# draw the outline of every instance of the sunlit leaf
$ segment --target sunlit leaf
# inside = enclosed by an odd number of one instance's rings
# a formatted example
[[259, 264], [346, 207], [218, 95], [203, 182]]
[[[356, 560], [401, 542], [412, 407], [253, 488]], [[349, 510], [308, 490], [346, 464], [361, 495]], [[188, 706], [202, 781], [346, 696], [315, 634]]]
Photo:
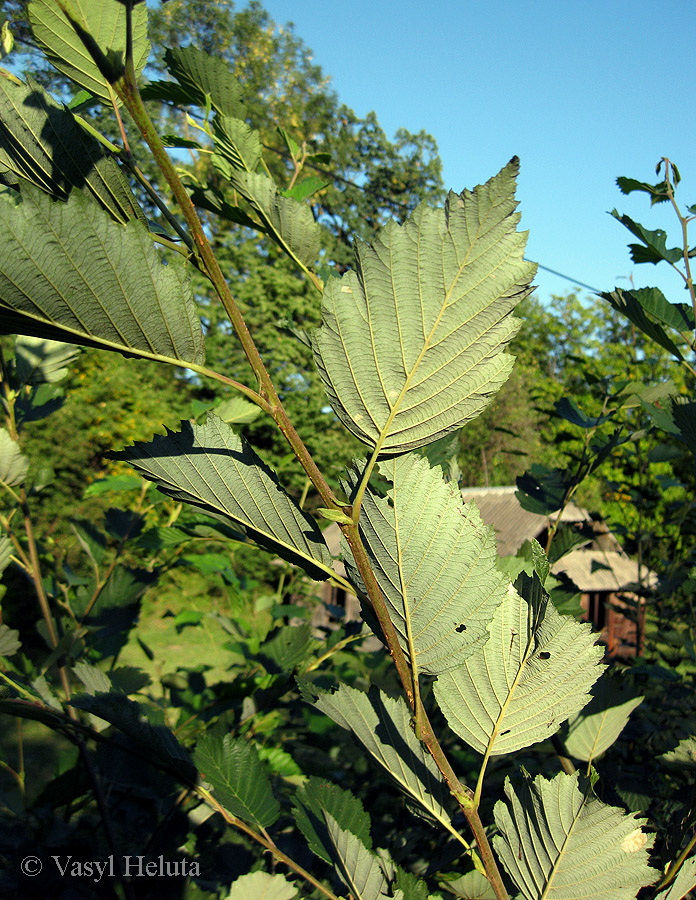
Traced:
[[514, 751], [546, 739], [556, 732], [563, 721], [580, 710], [589, 701], [588, 692], [601, 673], [602, 648], [598, 647], [590, 626], [560, 615], [552, 604], [546, 603], [543, 609], [535, 609], [531, 599], [524, 599], [511, 586], [505, 599], [495, 612], [490, 627], [490, 639], [460, 666], [439, 675], [434, 687], [435, 697], [451, 728], [477, 752], [494, 756]]
[[298, 892], [296, 887], [286, 879], [284, 875], [278, 873], [272, 874], [259, 870], [239, 877], [231, 884], [230, 889], [224, 900], [292, 900], [296, 897]]
[[224, 116], [243, 118], [245, 114], [241, 87], [226, 61], [192, 46], [181, 47], [165, 51], [164, 59], [169, 72], [184, 89], [184, 93], [179, 95], [184, 103], [194, 103], [201, 106], [206, 105], [206, 96], [210, 97], [211, 106]]
[[114, 220], [123, 224], [136, 217], [144, 221], [144, 216], [131, 191], [127, 180], [115, 160], [105, 154], [103, 147], [80, 126], [71, 112], [57, 102], [30, 78], [25, 85], [17, 85], [0, 77], [0, 162], [21, 178], [29, 181], [56, 198], [65, 200], [73, 188], [89, 191]]
[[411, 712], [402, 697], [395, 701], [374, 688], [367, 694], [342, 683], [335, 692], [327, 692], [303, 681], [301, 685], [304, 698], [326, 714], [341, 727], [353, 733], [378, 763], [388, 772], [401, 788], [428, 816], [448, 828], [451, 821], [447, 810], [450, 804], [449, 793], [432, 758], [421, 742], [417, 740], [411, 726]]
[[[19, 631], [10, 628], [4, 624], [0, 624], [0, 657], [9, 657], [15, 654], [21, 647], [21, 642], [19, 639]], [[7, 539], [3, 539], [5, 542]]]
[[269, 236], [301, 266], [309, 267], [314, 266], [318, 258], [321, 242], [321, 227], [315, 220], [310, 207], [280, 194], [274, 182], [263, 174], [247, 172], [241, 169], [232, 169], [230, 173], [230, 183], [249, 203], [260, 219]]
[[29, 460], [21, 453], [19, 445], [10, 435], [5, 428], [0, 428], [0, 483], [10, 487], [16, 487], [25, 481], [29, 467]]
[[[57, 0], [32, 0], [28, 7], [28, 14], [34, 37], [49, 60], [57, 69], [93, 95], [108, 103], [112, 102], [108, 82], [97, 66], [72, 24], [60, 8]], [[104, 56], [109, 58], [116, 70], [124, 65], [126, 46], [126, 6], [118, 0], [72, 0], [71, 6], [77, 14], [76, 24], [90, 34]], [[143, 3], [134, 7], [132, 13], [133, 35], [133, 57], [136, 74], [141, 74], [151, 49], [147, 37], [147, 6]]]
[[667, 752], [658, 757], [663, 764], [671, 767], [692, 769], [696, 769], [696, 737], [690, 737], [681, 740], [675, 749]]
[[255, 748], [244, 739], [235, 739], [230, 733], [224, 736], [208, 731], [201, 736], [196, 747], [194, 760], [205, 782], [212, 785], [214, 798], [229, 812], [245, 821], [265, 828], [274, 823], [280, 814], [280, 807], [271, 790], [270, 782]]
[[563, 739], [566, 749], [570, 755], [577, 759], [588, 762], [600, 756], [615, 742], [626, 725], [632, 711], [639, 706], [643, 699], [632, 694], [616, 677], [612, 678], [604, 676], [592, 687], [592, 699], [582, 710], [570, 719], [564, 729]]
[[680, 350], [667, 334], [659, 323], [655, 322], [647, 316], [641, 303], [634, 297], [632, 292], [625, 291], [618, 288], [612, 293], [605, 292], [600, 294], [612, 307], [625, 316], [632, 322], [645, 334], [678, 359], [683, 358]]
[[325, 812], [324, 816], [328, 833], [331, 840], [332, 860], [337, 873], [355, 900], [377, 900], [391, 896], [398, 897], [403, 900], [403, 895], [400, 891], [391, 895], [381, 859], [374, 853], [367, 849], [360, 839], [350, 832], [341, 828], [331, 815]]
[[215, 145], [217, 153], [221, 154], [234, 168], [250, 172], [256, 171], [262, 155], [260, 133], [249, 126], [241, 119], [224, 116], [216, 115], [213, 121], [213, 130], [215, 137]]
[[[440, 468], [431, 469], [428, 461], [418, 454], [412, 453], [379, 463], [379, 473], [393, 484], [386, 497], [381, 498], [368, 489], [365, 494], [359, 523], [360, 533], [405, 654], [421, 673], [436, 674], [458, 665], [480, 644], [487, 640], [487, 626], [495, 609], [505, 597], [507, 580], [497, 567], [496, 541], [493, 529], [484, 525], [474, 503], [464, 504], [456, 487], [443, 481]], [[347, 557], [344, 562], [354, 583], [360, 588], [359, 574]], [[361, 469], [357, 467], [349, 475], [349, 487], [354, 491]]]
[[500, 836], [494, 837], [494, 847], [508, 873], [526, 900], [634, 900], [639, 889], [654, 882], [660, 874], [648, 864], [648, 852], [655, 837], [642, 831], [645, 820], [600, 802], [592, 793], [588, 782], [580, 789], [577, 775], [561, 773], [549, 781], [538, 775], [533, 782], [527, 774], [517, 791], [506, 778], [505, 793], [508, 801], [498, 801], [493, 809]]
[[37, 384], [58, 382], [66, 376], [68, 371], [67, 367], [74, 362], [79, 353], [79, 349], [71, 344], [26, 336], [19, 336], [15, 343], [15, 375], [19, 384]]
[[688, 893], [696, 888], [696, 857], [691, 857], [684, 862], [677, 874], [675, 879], [667, 888], [656, 895], [656, 900], [682, 900]]
[[78, 192], [73, 192], [67, 203], [54, 201], [33, 186], [26, 185], [18, 202], [0, 195], [0, 226], [4, 232], [0, 248], [0, 327], [9, 332], [133, 353], [152, 358], [200, 364], [204, 359], [203, 336], [183, 264], [174, 259], [164, 266], [145, 225], [135, 220], [124, 226], [117, 224], [97, 205]]
[[331, 862], [330, 839], [322, 811], [329, 813], [340, 827], [354, 834], [368, 850], [372, 848], [370, 833], [370, 820], [360, 801], [350, 792], [313, 775], [304, 787], [296, 793], [294, 800], [293, 816], [313, 852], [327, 862]]
[[372, 244], [357, 243], [355, 271], [326, 282], [322, 307], [323, 326], [313, 333], [314, 357], [332, 406], [343, 423], [363, 442], [389, 454], [417, 448], [449, 433], [479, 415], [509, 376], [513, 360], [504, 350], [519, 326], [511, 313], [527, 293], [536, 267], [523, 259], [526, 234], [517, 232], [515, 182], [518, 166], [516, 158], [485, 185], [458, 195], [451, 192], [444, 210], [420, 205], [403, 226], [389, 221]]
[[158, 436], [150, 443], [140, 443], [110, 456], [127, 462], [149, 480], [155, 481], [162, 492], [245, 528], [250, 538], [285, 559], [298, 565], [319, 581], [330, 576], [332, 559], [322, 535], [315, 521], [300, 509], [279, 484], [276, 475], [260, 460], [246, 440], [212, 413], [202, 426], [182, 421], [181, 431]]

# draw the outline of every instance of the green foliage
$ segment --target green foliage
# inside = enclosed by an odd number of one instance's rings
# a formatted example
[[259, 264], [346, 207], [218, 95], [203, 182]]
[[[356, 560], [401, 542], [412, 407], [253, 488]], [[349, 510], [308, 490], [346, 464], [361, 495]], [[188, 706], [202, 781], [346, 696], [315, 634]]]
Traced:
[[[0, 330], [19, 335], [0, 355], [3, 424], [0, 430], [0, 571], [4, 576], [0, 712], [67, 738], [73, 746], [35, 797], [26, 791], [24, 732], [0, 759], [16, 786], [0, 810], [15, 843], [1, 840], [3, 891], [19, 892], [15, 862], [30, 850], [54, 859], [124, 858], [143, 849], [193, 864], [182, 896], [291, 898], [295, 896], [434, 900], [434, 886], [464, 898], [596, 898], [677, 897], [693, 887], [693, 699], [696, 635], [680, 617], [691, 601], [696, 571], [696, 523], [679, 551], [673, 587], [643, 579], [656, 592], [647, 624], [641, 593], [624, 601], [654, 659], [636, 659], [606, 680], [597, 634], [555, 605], [563, 591], [551, 568], [589, 536], [559, 522], [576, 491], [610, 464], [619, 494], [633, 465], [645, 497], [651, 464], [670, 466], [679, 522], [689, 522], [696, 428], [692, 403], [678, 396], [692, 374], [694, 295], [685, 217], [674, 200], [679, 172], [665, 159], [663, 180], [654, 186], [624, 178], [619, 186], [670, 201], [683, 227], [684, 247], [668, 249], [666, 234], [615, 214], [642, 244], [630, 246], [634, 261], [682, 266], [693, 310], [652, 289], [603, 295], [643, 334], [631, 347], [631, 377], [601, 365], [600, 348], [620, 346], [625, 332], [600, 314], [586, 315], [573, 297], [562, 305], [542, 377], [539, 362], [549, 319], [528, 301], [529, 323], [520, 338], [523, 377], [540, 381], [507, 409], [532, 408], [553, 438], [554, 450], [517, 479], [521, 504], [548, 519], [546, 548], [531, 540], [505, 565], [496, 559], [493, 532], [458, 494], [465, 427], [478, 420], [511, 375], [516, 306], [527, 298], [533, 273], [515, 210], [516, 158], [486, 184], [448, 197], [439, 210], [439, 172], [428, 137], [401, 132], [389, 143], [372, 116], [362, 121], [339, 107], [291, 33], [280, 39], [257, 3], [233, 18], [228, 5], [189, 4], [202, 46], [181, 46], [170, 7], [153, 14], [153, 34], [177, 39], [154, 62], [161, 79], [140, 84], [148, 52], [146, 3], [87, 0], [33, 0], [28, 11], [36, 43], [78, 93], [67, 111], [32, 79], [0, 78], [3, 246], [0, 250]], [[86, 508], [55, 529], [45, 518], [61, 502], [42, 463], [61, 462], [57, 482], [84, 493]], [[97, 447], [133, 441], [106, 457], [131, 468], [119, 473], [84, 455], [98, 424], [87, 398], [109, 424]], [[328, 617], [337, 607], [314, 581], [358, 597], [367, 628]], [[313, 513], [340, 525], [342, 574]], [[258, 546], [272, 556], [262, 582], [243, 574]], [[177, 405], [185, 409], [179, 430], [152, 435]], [[661, 706], [659, 678], [668, 680], [679, 720]], [[174, 366], [175, 377], [146, 375], [145, 360]], [[573, 368], [572, 339], [598, 356]], [[192, 164], [174, 163], [164, 146], [190, 150]], [[115, 890], [131, 900], [135, 889], [121, 874]], [[115, 361], [102, 368], [92, 350], [111, 351]], [[368, 447], [369, 458], [349, 460], [357, 441]], [[266, 853], [290, 874], [264, 871]], [[350, 239], [355, 238], [355, 271], [346, 271]], [[656, 341], [663, 356], [647, 357], [646, 340]], [[364, 185], [345, 184], [360, 164]], [[65, 888], [46, 882], [46, 897]], [[588, 764], [583, 778], [571, 757]]]

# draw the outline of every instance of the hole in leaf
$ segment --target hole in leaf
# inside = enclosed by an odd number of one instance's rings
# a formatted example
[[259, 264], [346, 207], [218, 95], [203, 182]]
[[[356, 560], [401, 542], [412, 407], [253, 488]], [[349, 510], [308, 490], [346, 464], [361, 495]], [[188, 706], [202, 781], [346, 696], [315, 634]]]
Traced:
[[547, 651], [543, 651], [539, 653], [539, 658], [544, 660], [549, 659], [551, 654]]
[[466, 630], [466, 625], [462, 623], [455, 628], [456, 633], [461, 633]]
[[501, 732], [501, 736], [505, 735], [509, 733], [510, 733], [510, 729], [504, 730], [506, 731]]

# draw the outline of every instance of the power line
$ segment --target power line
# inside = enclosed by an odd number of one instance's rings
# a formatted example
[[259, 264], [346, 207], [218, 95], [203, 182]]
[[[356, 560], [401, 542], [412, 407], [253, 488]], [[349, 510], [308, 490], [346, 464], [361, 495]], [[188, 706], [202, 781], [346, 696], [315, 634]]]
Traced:
[[[366, 188], [353, 182], [337, 173], [323, 168], [315, 164], [307, 162], [305, 166], [334, 181], [364, 192]], [[575, 285], [597, 294], [601, 293], [598, 289], [558, 271], [537, 262], [538, 268], [555, 275]], [[408, 205], [396, 199], [375, 193], [375, 198], [396, 207], [408, 213], [412, 211]], [[264, 144], [264, 148], [273, 152], [290, 162], [294, 162], [291, 156], [286, 152], [270, 145]]]

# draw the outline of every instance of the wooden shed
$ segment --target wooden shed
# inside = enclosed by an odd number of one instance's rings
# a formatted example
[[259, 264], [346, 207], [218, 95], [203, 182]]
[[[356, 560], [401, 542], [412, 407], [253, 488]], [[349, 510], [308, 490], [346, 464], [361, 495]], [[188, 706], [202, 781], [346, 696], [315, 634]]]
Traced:
[[[566, 554], [552, 569], [553, 574], [567, 576], [580, 591], [584, 619], [591, 622], [601, 633], [609, 655], [627, 657], [641, 654], [645, 606], [638, 592], [641, 586], [652, 585], [657, 577], [644, 567], [640, 573], [637, 563], [628, 556], [605, 524], [592, 518], [586, 510], [571, 503], [565, 508], [561, 518], [562, 523], [582, 529], [587, 542]], [[467, 488], [462, 491], [463, 500], [476, 502], [484, 522], [495, 529], [498, 553], [502, 557], [514, 555], [527, 540], [535, 539], [545, 547], [550, 521], [548, 517], [523, 510], [516, 496], [516, 486], [489, 488]], [[359, 600], [341, 589], [326, 583], [321, 596], [325, 606], [317, 608], [314, 625], [326, 625], [332, 619], [352, 621], [360, 618]], [[323, 532], [331, 553], [337, 557], [340, 549], [340, 531], [337, 525], [331, 525]], [[342, 563], [338, 560], [334, 566], [341, 575], [345, 575]]]

